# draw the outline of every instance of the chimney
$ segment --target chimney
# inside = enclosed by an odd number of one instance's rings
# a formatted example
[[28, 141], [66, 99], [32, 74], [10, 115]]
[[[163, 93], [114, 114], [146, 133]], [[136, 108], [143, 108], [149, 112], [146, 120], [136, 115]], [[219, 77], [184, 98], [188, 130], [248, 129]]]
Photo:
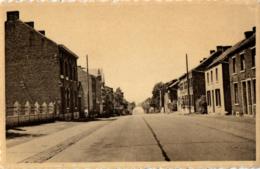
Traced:
[[221, 51], [222, 53], [223, 49], [223, 46], [217, 46], [216, 48], [219, 53]]
[[254, 32], [252, 31], [246, 31], [245, 33], [244, 31], [245, 38], [248, 38], [253, 35]]
[[204, 57], [201, 61], [200, 59], [200, 63], [201, 63], [205, 60], [208, 59]]
[[229, 48], [232, 46], [223, 46], [223, 52]]
[[34, 28], [34, 22], [32, 21], [28, 22], [26, 22], [24, 23], [28, 25], [33, 28]]
[[210, 54], [216, 53], [215, 52], [215, 50], [210, 50]]
[[252, 29], [252, 30], [255, 34], [256, 31], [256, 29], [255, 25]]
[[7, 12], [7, 21], [15, 21], [19, 19], [19, 11], [11, 11]]
[[38, 31], [43, 35], [45, 35], [45, 31], [43, 30]]

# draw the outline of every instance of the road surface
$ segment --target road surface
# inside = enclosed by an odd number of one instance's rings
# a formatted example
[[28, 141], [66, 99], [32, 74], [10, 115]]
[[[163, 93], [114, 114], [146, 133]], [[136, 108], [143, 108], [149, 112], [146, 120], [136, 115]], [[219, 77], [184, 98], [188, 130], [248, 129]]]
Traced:
[[92, 162], [141, 161], [204, 161], [209, 160], [213, 161], [222, 160], [255, 160], [256, 149], [255, 142], [255, 124], [250, 121], [240, 121], [233, 118], [237, 117], [227, 118], [218, 118], [199, 115], [189, 115], [191, 116], [168, 114], [148, 114], [136, 113], [136, 115], [116, 117], [89, 122], [81, 123], [76, 126], [38, 138], [29, 141], [7, 149], [7, 160], [14, 162]]

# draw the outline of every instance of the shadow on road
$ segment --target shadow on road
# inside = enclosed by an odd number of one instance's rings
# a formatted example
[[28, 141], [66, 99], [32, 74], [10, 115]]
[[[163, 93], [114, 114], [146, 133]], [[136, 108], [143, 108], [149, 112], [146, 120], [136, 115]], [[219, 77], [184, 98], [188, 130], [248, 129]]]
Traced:
[[20, 137], [38, 137], [46, 135], [47, 134], [35, 134], [21, 133], [17, 132], [7, 131], [6, 134], [6, 139], [12, 139]]

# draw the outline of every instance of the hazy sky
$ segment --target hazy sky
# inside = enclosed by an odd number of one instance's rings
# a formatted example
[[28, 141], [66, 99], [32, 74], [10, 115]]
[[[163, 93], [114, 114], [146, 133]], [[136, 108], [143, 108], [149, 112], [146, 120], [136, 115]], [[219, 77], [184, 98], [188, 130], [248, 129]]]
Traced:
[[210, 49], [214, 49], [218, 45], [232, 45], [244, 37], [244, 31], [250, 30], [255, 24], [255, 7], [242, 5], [212, 4], [196, 5], [176, 3], [160, 3], [108, 4], [96, 3], [94, 4], [72, 4], [63, 6], [53, 5], [27, 5], [5, 6], [2, 15], [4, 18], [6, 10], [19, 10], [21, 21], [34, 21], [36, 30], [46, 30], [46, 36], [57, 42], [67, 46], [79, 56], [78, 65], [86, 66], [85, 55], [89, 54], [89, 64], [90, 68], [102, 68], [105, 74], [106, 84], [114, 88], [119, 87], [125, 92], [127, 100], [139, 102], [150, 96], [154, 84], [161, 81], [164, 82], [177, 78], [185, 72], [185, 53], [188, 53], [190, 68], [195, 67], [203, 57], [208, 57]]

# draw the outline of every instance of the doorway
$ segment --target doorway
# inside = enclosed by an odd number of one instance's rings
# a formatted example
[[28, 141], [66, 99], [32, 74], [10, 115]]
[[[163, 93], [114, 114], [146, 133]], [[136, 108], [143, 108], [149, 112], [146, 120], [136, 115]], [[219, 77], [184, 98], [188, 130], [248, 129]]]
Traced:
[[244, 114], [248, 114], [248, 105], [247, 94], [246, 81], [242, 82], [242, 92], [243, 106], [243, 110]]
[[214, 94], [214, 90], [212, 90], [212, 101], [213, 113], [215, 113], [215, 103]]

